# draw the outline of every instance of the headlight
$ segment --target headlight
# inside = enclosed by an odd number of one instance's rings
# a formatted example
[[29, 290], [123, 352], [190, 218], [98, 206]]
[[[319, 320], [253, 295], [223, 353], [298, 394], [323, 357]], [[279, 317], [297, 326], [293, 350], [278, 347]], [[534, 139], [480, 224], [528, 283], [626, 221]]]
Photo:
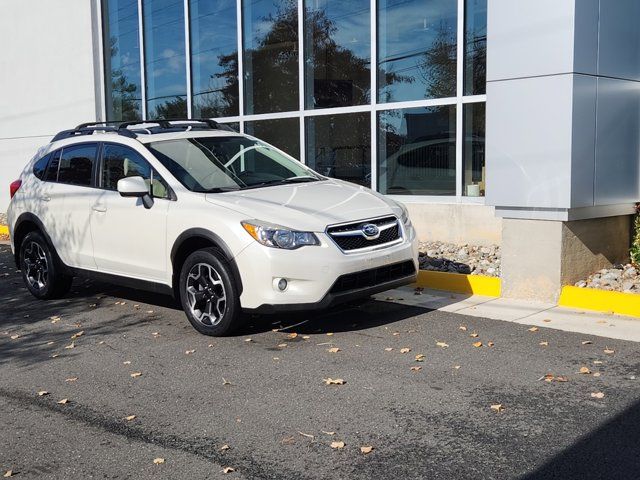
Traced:
[[319, 245], [320, 243], [314, 233], [297, 231], [280, 226], [266, 223], [254, 220], [241, 222], [243, 227], [256, 241], [265, 246], [291, 250], [310, 245]]
[[398, 202], [397, 203], [401, 210], [402, 211], [401, 218], [402, 223], [406, 226], [410, 226], [412, 224], [411, 223], [408, 211], [406, 207], [402, 204]]

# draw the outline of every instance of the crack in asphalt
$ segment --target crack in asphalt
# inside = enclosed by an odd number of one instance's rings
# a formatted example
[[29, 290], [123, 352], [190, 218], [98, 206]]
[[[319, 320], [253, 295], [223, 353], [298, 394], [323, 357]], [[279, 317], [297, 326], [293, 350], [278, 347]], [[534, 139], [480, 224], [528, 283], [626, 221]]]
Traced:
[[19, 402], [21, 406], [29, 405], [38, 409], [58, 414], [82, 424], [88, 426], [135, 441], [157, 446], [170, 450], [179, 451], [199, 457], [217, 464], [222, 471], [223, 466], [233, 465], [236, 472], [249, 478], [254, 478], [274, 480], [295, 478], [301, 480], [311, 477], [306, 477], [297, 472], [285, 469], [281, 464], [268, 466], [268, 462], [261, 459], [260, 463], [231, 453], [220, 453], [215, 446], [224, 444], [219, 439], [211, 437], [202, 437], [186, 438], [127, 424], [120, 420], [109, 417], [87, 406], [73, 402], [63, 406], [49, 400], [45, 397], [34, 397], [32, 393], [12, 391], [0, 387], [0, 395], [10, 401]]

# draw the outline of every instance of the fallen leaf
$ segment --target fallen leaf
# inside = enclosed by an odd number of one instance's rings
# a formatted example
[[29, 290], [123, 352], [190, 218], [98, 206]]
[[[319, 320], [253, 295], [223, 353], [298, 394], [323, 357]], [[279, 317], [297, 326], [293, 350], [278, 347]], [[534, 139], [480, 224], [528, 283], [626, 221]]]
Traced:
[[283, 343], [276, 345], [280, 348], [284, 348], [287, 347], [287, 343]]
[[406, 347], [405, 348], [401, 348], [400, 351], [401, 354], [409, 353], [411, 350], [410, 348]]
[[49, 392], [45, 390], [41, 390], [43, 391], [38, 391], [37, 394], [38, 396], [42, 396], [49, 395]]
[[336, 432], [330, 431], [320, 431], [323, 433], [331, 436], [335, 435]]
[[459, 365], [455, 365], [454, 368], [455, 369], [457, 370], [461, 368], [461, 366]]
[[70, 338], [73, 340], [82, 336], [83, 334], [84, 336], [84, 331], [80, 331], [72, 335]]
[[225, 451], [230, 449], [230, 446], [226, 444], [222, 445], [219, 449], [219, 451]]
[[401, 334], [398, 332], [393, 332], [392, 335], [394, 336], [398, 336]]
[[340, 352], [340, 348], [336, 347], [332, 347], [334, 348], [329, 348], [328, 351], [330, 353], [336, 353]]
[[185, 353], [187, 355], [193, 354], [195, 351], [195, 349], [191, 349], [193, 350], [186, 350]]
[[289, 333], [286, 337], [289, 339], [295, 339], [298, 335], [298, 334], [294, 332], [295, 333]]
[[421, 370], [423, 368], [419, 366], [413, 366], [415, 367], [411, 367], [411, 371], [412, 371], [416, 372]]
[[493, 347], [495, 345], [494, 342], [490, 341], [487, 343], [488, 347]]
[[491, 410], [498, 412], [502, 412], [505, 409], [503, 405], [501, 404], [494, 404], [490, 406]]
[[328, 336], [332, 336], [335, 334], [331, 332], [330, 332], [325, 334]]
[[463, 325], [460, 325], [459, 328], [459, 330], [463, 331], [467, 331], [467, 327]]
[[342, 441], [335, 441], [330, 444], [331, 448], [336, 449], [341, 449], [345, 447], [345, 443]]
[[248, 343], [253, 342], [252, 338], [246, 338], [244, 341]]
[[344, 385], [346, 382], [342, 379], [338, 378], [338, 379], [327, 378], [323, 380], [326, 385]]
[[479, 342], [474, 342], [472, 345], [477, 348], [479, 348], [483, 346], [482, 342], [478, 341]]
[[72, 343], [64, 347], [66, 349], [71, 349], [75, 348], [75, 344], [73, 341]]
[[361, 446], [360, 449], [361, 453], [366, 454], [368, 454], [372, 452], [374, 448], [373, 446]]
[[151, 314], [155, 312], [152, 310], [147, 310], [146, 313]]
[[131, 361], [123, 361], [123, 364], [126, 365], [130, 365], [131, 363]]
[[230, 473], [235, 472], [235, 469], [232, 467], [224, 467], [222, 471], [222, 473], [226, 474]]
[[390, 352], [393, 351], [393, 348], [389, 347], [384, 349], [386, 352]]
[[152, 332], [152, 336], [156, 337], [160, 336], [160, 333], [158, 332]]
[[48, 346], [52, 345], [56, 342], [50, 341], [45, 344]]
[[214, 346], [214, 344], [208, 344], [208, 348], [213, 348]]
[[476, 338], [480, 335], [479, 334], [474, 332], [475, 333], [471, 333], [470, 336], [470, 337], [475, 338]]
[[136, 417], [136, 415], [130, 415], [123, 418], [127, 421], [131, 421], [135, 419]]
[[604, 347], [606, 348], [602, 351], [606, 354], [612, 354], [616, 351], [615, 350], [607, 348], [609, 347]]
[[593, 398], [600, 399], [604, 398], [605, 394], [602, 392], [593, 392], [589, 395]]
[[311, 337], [307, 335], [306, 335], [302, 337], [304, 340], [309, 340]]
[[603, 362], [598, 360], [594, 360], [593, 363], [595, 365], [599, 365], [603, 364]]
[[51, 358], [55, 358], [59, 357], [59, 354], [53, 354], [49, 357]]
[[601, 376], [601, 372], [594, 372], [593, 375], [593, 377], [599, 377]]
[[4, 473], [3, 477], [6, 478], [8, 478], [13, 476], [13, 472], [12, 470], [8, 470]]
[[66, 398], [64, 398], [60, 400], [56, 403], [64, 405], [65, 404], [69, 403], [69, 400]]
[[447, 343], [439, 341], [439, 342], [436, 343], [436, 345], [442, 348], [447, 348], [450, 346]]
[[78, 377], [70, 377], [65, 380], [65, 382], [74, 382], [78, 380]]
[[135, 372], [130, 374], [130, 376], [133, 378], [137, 378], [141, 376], [142, 374], [142, 372]]
[[10, 339], [14, 340], [19, 338], [20, 336], [16, 334], [12, 335], [11, 335]]
[[590, 369], [584, 366], [580, 368], [579, 371], [580, 374], [589, 374], [591, 373]]
[[160, 457], [156, 458], [153, 461], [154, 464], [163, 464], [165, 463], [165, 459]]
[[423, 362], [425, 358], [425, 355], [423, 354], [419, 354], [415, 356], [415, 360], [418, 362]]
[[311, 434], [303, 433], [305, 432], [298, 431], [299, 434], [305, 437], [309, 438], [313, 440], [315, 439], [315, 436]]
[[548, 341], [543, 341], [538, 344], [541, 346], [547, 346], [549, 345]]
[[539, 331], [539, 328], [534, 326], [534, 327], [529, 328], [528, 331], [531, 332], [535, 332]]
[[232, 385], [232, 383], [228, 381], [223, 377], [222, 378], [223, 382], [223, 386], [226, 385]]
[[593, 343], [592, 341], [588, 340], [584, 341], [582, 341], [581, 344], [584, 345], [588, 345]]

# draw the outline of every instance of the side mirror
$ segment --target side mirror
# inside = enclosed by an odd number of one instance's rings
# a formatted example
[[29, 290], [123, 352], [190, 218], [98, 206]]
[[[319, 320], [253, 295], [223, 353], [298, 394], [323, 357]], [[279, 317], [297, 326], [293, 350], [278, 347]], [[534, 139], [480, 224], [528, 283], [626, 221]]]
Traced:
[[141, 197], [145, 208], [150, 208], [153, 204], [153, 200], [149, 194], [149, 187], [145, 181], [141, 176], [133, 176], [131, 177], [126, 177], [119, 180], [117, 184], [117, 190], [122, 197]]

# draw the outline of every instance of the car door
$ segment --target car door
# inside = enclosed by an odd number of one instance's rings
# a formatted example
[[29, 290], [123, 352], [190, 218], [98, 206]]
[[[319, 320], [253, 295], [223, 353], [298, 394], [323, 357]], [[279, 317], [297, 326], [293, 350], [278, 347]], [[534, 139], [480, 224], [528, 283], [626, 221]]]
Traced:
[[[105, 273], [152, 281], [166, 282], [168, 263], [166, 248], [166, 227], [167, 215], [170, 199], [170, 191], [167, 185], [152, 168], [142, 154], [130, 147], [119, 144], [104, 142], [98, 176], [101, 193], [91, 207], [91, 229], [94, 257], [98, 270]], [[117, 191], [118, 179], [132, 176], [141, 176], [147, 181], [154, 202], [150, 209], [144, 206], [141, 198], [121, 196]]]
[[47, 168], [42, 179], [34, 188], [35, 213], [41, 221], [59, 256], [66, 265], [78, 268], [95, 270], [96, 266], [93, 257], [93, 248], [90, 229], [91, 206], [97, 198], [100, 192], [94, 186], [94, 177], [98, 153], [98, 142], [87, 142], [68, 146], [53, 152]]

